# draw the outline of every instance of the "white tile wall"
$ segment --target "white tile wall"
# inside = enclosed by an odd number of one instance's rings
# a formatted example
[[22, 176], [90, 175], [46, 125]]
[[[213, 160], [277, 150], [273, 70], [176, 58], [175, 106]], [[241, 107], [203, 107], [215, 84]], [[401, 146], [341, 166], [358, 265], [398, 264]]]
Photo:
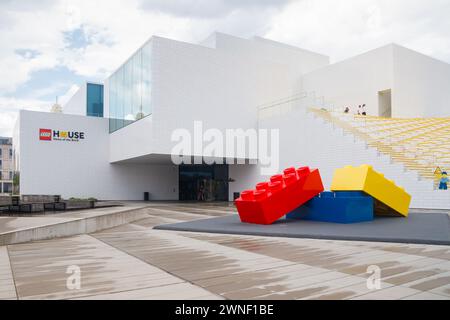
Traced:
[[433, 190], [433, 181], [419, 180], [416, 172], [406, 171], [403, 165], [398, 163], [392, 163], [388, 156], [379, 154], [377, 150], [367, 147], [367, 145], [350, 134], [344, 134], [340, 128], [335, 128], [330, 124], [308, 112], [301, 110], [287, 115], [264, 120], [260, 123], [260, 127], [273, 128], [280, 128], [280, 148], [281, 170], [286, 167], [306, 165], [319, 168], [326, 188], [330, 187], [332, 176], [335, 169], [348, 165], [354, 165], [369, 164], [388, 178], [393, 180], [399, 185], [405, 188], [412, 196], [411, 208], [427, 208], [450, 209], [450, 192], [439, 191]]

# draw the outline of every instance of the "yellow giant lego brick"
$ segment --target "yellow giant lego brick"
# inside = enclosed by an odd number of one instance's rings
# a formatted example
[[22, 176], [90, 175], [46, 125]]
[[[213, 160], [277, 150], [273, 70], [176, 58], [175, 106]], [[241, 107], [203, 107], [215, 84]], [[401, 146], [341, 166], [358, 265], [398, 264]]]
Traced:
[[347, 166], [341, 169], [335, 170], [332, 182], [331, 189], [333, 191], [362, 191], [368, 194], [380, 202], [385, 206], [391, 209], [396, 213], [406, 217], [408, 216], [409, 207], [411, 200], [411, 196], [402, 188], [398, 186], [391, 180], [384, 177], [384, 175], [374, 170], [372, 166], [368, 165], [363, 165], [359, 167]]

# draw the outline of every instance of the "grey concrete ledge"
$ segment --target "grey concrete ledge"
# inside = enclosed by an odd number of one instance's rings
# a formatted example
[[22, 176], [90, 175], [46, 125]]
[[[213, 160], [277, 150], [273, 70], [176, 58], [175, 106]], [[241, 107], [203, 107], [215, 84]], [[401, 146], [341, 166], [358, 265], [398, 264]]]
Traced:
[[111, 228], [148, 217], [147, 212], [147, 207], [142, 207], [123, 210], [118, 212], [106, 213], [100, 213], [94, 216], [69, 219], [66, 221], [20, 229], [0, 234], [0, 246], [34, 241], [51, 239], [91, 233]]

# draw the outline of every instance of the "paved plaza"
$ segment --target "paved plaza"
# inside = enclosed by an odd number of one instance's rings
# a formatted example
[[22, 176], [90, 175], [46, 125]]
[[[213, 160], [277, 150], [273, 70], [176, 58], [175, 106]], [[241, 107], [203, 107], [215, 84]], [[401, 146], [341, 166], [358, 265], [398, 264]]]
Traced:
[[[141, 219], [106, 230], [60, 238], [0, 246], [0, 299], [276, 299], [450, 299], [450, 246], [301, 239], [197, 233], [157, 230], [152, 229], [157, 225], [235, 214], [235, 208], [229, 204], [193, 204], [172, 202], [174, 203], [152, 203], [145, 207], [140, 204], [135, 206], [145, 211], [145, 216]], [[371, 274], [367, 274], [367, 268], [374, 265], [381, 269], [381, 289], [368, 289], [367, 282]], [[81, 289], [67, 289], [68, 270], [71, 265], [79, 268]], [[32, 224], [39, 224], [37, 219], [62, 219], [70, 217], [33, 217]], [[16, 220], [15, 225], [22, 225], [26, 222]]]

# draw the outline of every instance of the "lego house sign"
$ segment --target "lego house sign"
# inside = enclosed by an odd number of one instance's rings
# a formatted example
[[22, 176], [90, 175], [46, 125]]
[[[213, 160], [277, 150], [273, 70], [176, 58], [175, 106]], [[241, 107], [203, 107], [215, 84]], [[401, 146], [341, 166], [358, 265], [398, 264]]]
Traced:
[[44, 141], [59, 141], [74, 142], [78, 142], [85, 139], [85, 134], [84, 132], [74, 131], [52, 130], [54, 129], [41, 129], [43, 128], [39, 129], [39, 140]]

